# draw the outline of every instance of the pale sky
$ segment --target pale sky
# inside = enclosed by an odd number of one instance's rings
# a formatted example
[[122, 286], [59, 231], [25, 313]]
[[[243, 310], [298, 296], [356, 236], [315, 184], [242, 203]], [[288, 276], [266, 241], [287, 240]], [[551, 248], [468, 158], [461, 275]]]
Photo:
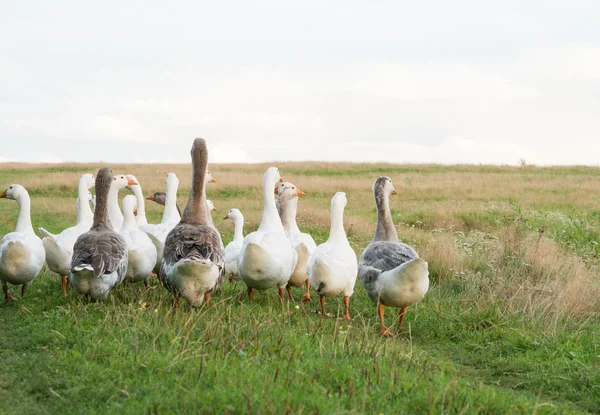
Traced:
[[148, 162], [189, 162], [189, 150], [195, 136], [207, 139], [210, 162], [242, 162], [300, 160], [517, 164], [520, 158], [534, 164], [600, 164], [600, 2], [594, 1], [346, 1], [106, 1], [98, 2], [1, 0], [0, 21], [0, 161], [58, 162], [63, 161]]

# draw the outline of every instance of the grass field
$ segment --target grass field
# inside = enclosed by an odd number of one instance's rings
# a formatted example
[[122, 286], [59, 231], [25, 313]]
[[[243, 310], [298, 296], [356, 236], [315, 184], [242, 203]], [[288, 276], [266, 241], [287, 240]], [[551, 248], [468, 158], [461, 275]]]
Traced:
[[[322, 244], [328, 237], [330, 197], [337, 191], [347, 192], [345, 228], [358, 255], [374, 233], [376, 214], [370, 186], [379, 175], [390, 175], [399, 193], [390, 200], [400, 239], [413, 245], [429, 264], [431, 287], [424, 301], [409, 309], [403, 328], [394, 339], [379, 338], [376, 309], [358, 281], [350, 306], [352, 321], [319, 317], [317, 301], [307, 304], [279, 302], [275, 289], [257, 294], [249, 306], [243, 283], [226, 283], [209, 308], [173, 310], [169, 295], [154, 279], [148, 292], [140, 285], [120, 286], [105, 303], [89, 303], [71, 293], [63, 298], [58, 277], [45, 270], [32, 284], [24, 300], [0, 304], [0, 413], [386, 413], [600, 413], [600, 220], [600, 169], [584, 167], [544, 168], [529, 166], [518, 167], [279, 163], [281, 177], [298, 185], [306, 194], [299, 206], [299, 226]], [[98, 165], [39, 165], [7, 164], [0, 165], [0, 188], [16, 182], [30, 190], [33, 223], [55, 233], [74, 223], [76, 187], [79, 174], [98, 171]], [[210, 170], [217, 183], [208, 187], [208, 195], [218, 209], [213, 218], [227, 243], [232, 237], [232, 223], [221, 219], [229, 207], [238, 207], [246, 217], [245, 234], [257, 228], [262, 210], [261, 177], [267, 165], [211, 165]], [[189, 165], [118, 165], [113, 172], [135, 174], [146, 194], [163, 189], [166, 172], [175, 171], [180, 179], [179, 204], [184, 205], [189, 191], [191, 169]], [[0, 235], [13, 230], [19, 210], [15, 201], [0, 200]], [[150, 222], [158, 222], [163, 208], [152, 203], [146, 207]], [[328, 300], [327, 309], [343, 316], [342, 298]], [[396, 309], [387, 309], [387, 324], [398, 318]]]

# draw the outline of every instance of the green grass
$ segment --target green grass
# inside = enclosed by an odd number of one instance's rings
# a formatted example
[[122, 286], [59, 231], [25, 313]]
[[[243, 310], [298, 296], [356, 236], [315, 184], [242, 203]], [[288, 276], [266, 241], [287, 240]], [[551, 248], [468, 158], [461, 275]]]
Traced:
[[[254, 304], [248, 304], [243, 283], [225, 283], [208, 308], [174, 310], [168, 293], [154, 279], [150, 290], [135, 284], [118, 287], [105, 303], [90, 303], [72, 293], [63, 298], [58, 278], [45, 269], [30, 287], [25, 298], [13, 303], [0, 302], [0, 413], [266, 413], [386, 413], [539, 413], [600, 413], [600, 321], [597, 313], [568, 318], [524, 309], [501, 301], [501, 291], [517, 280], [539, 278], [520, 249], [507, 247], [504, 234], [510, 231], [518, 236], [517, 248], [531, 244], [540, 228], [567, 252], [585, 259], [593, 268], [598, 266], [598, 210], [576, 204], [576, 210], [521, 205], [518, 196], [499, 205], [442, 212], [453, 224], [440, 230], [436, 201], [400, 210], [396, 201], [393, 212], [402, 239], [419, 247], [426, 239], [453, 249], [451, 260], [429, 255], [431, 288], [423, 302], [411, 307], [399, 335], [391, 339], [379, 338], [376, 309], [358, 281], [350, 303], [352, 322], [319, 316], [316, 296], [311, 304], [280, 302], [274, 290], [256, 293]], [[411, 179], [403, 185], [401, 175], [396, 181], [398, 190], [429, 175], [447, 171], [470, 175], [523, 172], [524, 180], [539, 181], [562, 174], [597, 176], [600, 170], [580, 167], [552, 169], [527, 166], [519, 168], [464, 166], [389, 166], [387, 176], [409, 171]], [[64, 203], [70, 203], [74, 186], [63, 188], [54, 182], [38, 186], [34, 196], [33, 224], [55, 232], [73, 223], [73, 215], [55, 213], [52, 206], [37, 208], [34, 198], [59, 193]], [[359, 208], [349, 203], [347, 227], [350, 242], [359, 253], [372, 237], [372, 227], [365, 231], [359, 220], [375, 221], [373, 206]], [[220, 209], [218, 217], [236, 201], [257, 199], [256, 191], [225, 183], [208, 192]], [[0, 235], [13, 229], [18, 208], [13, 201], [0, 201]], [[309, 165], [281, 167], [283, 174], [333, 176], [335, 168]], [[328, 224], [313, 222], [300, 226], [320, 244], [328, 238]], [[344, 303], [335, 297], [326, 303], [327, 310], [341, 317]], [[386, 321], [395, 333], [398, 309], [386, 308]], [[236, 166], [210, 166], [219, 185], [219, 173], [235, 170]], [[16, 170], [0, 171], [0, 183], [11, 182]], [[330, 190], [311, 195], [327, 207]], [[341, 171], [350, 180], [358, 174], [347, 167]], [[231, 226], [222, 228], [225, 242], [231, 239]], [[26, 181], [32, 170], [23, 169], [18, 171]], [[148, 219], [158, 221], [158, 211], [151, 210]], [[73, 177], [88, 170], [76, 165]], [[244, 232], [253, 231], [258, 224], [250, 222]], [[356, 171], [380, 172], [375, 166]], [[418, 200], [430, 190], [411, 195]], [[350, 227], [351, 218], [359, 224]]]

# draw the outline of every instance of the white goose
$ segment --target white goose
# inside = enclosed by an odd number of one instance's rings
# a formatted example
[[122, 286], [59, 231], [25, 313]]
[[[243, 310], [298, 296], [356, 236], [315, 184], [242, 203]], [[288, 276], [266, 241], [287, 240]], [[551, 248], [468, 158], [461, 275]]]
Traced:
[[238, 261], [238, 271], [241, 278], [248, 287], [248, 295], [251, 302], [256, 289], [263, 290], [273, 287], [278, 287], [280, 299], [284, 297], [284, 288], [287, 284], [297, 262], [297, 254], [291, 242], [287, 237], [277, 211], [273, 193], [276, 183], [282, 181], [278, 169], [274, 167], [269, 167], [263, 177], [263, 213], [260, 225], [257, 231], [251, 233], [245, 237]]
[[417, 253], [412, 247], [399, 241], [395, 227], [392, 221], [389, 205], [389, 194], [397, 194], [389, 177], [379, 177], [373, 186], [373, 191], [378, 214], [377, 228], [373, 239], [360, 256], [358, 267], [358, 273], [365, 290], [371, 299], [377, 304], [381, 327], [380, 336], [393, 336], [384, 323], [384, 306], [400, 307], [399, 327], [402, 325], [408, 306], [422, 300], [429, 288], [428, 265]]
[[120, 189], [126, 188], [126, 187], [138, 184], [132, 180], [126, 175], [121, 175], [114, 176], [117, 177], [112, 182], [108, 196], [108, 213], [109, 219], [115, 231], [118, 232], [122, 226], [123, 220], [123, 215], [119, 207], [118, 193]]
[[[136, 199], [137, 213], [136, 211], [135, 220], [138, 225], [144, 225], [148, 224], [145, 209], [145, 201], [141, 187], [136, 177], [132, 174], [128, 174], [128, 183], [127, 188], [132, 192]], [[129, 184], [129, 182], [133, 182], [136, 184]]]
[[234, 236], [232, 241], [224, 248], [225, 266], [225, 271], [228, 276], [230, 281], [234, 279], [239, 279], [238, 268], [237, 261], [238, 263], [238, 257], [242, 247], [244, 239], [243, 232], [244, 218], [239, 209], [234, 208], [229, 210], [227, 215], [225, 215], [224, 219], [231, 219], [234, 223]]
[[124, 221], [121, 229], [119, 233], [126, 241], [129, 253], [126, 278], [131, 281], [144, 281], [144, 286], [148, 286], [148, 280], [156, 264], [157, 258], [157, 251], [155, 246], [148, 235], [139, 229], [134, 212], [136, 210], [137, 196], [131, 195], [126, 195], [123, 201], [123, 207]]
[[286, 287], [290, 300], [293, 301], [291, 286], [297, 287], [306, 286], [306, 290], [302, 299], [302, 303], [311, 302], [310, 291], [310, 285], [306, 269], [308, 263], [316, 247], [316, 245], [311, 235], [301, 232], [297, 225], [296, 216], [299, 198], [306, 194], [290, 182], [282, 182], [276, 187], [277, 199], [276, 203], [281, 220], [287, 236], [288, 236], [297, 252], [298, 258], [297, 264], [292, 274]]
[[[158, 274], [160, 270], [163, 254], [164, 244], [168, 234], [181, 219], [176, 202], [179, 180], [175, 173], [167, 173], [165, 182], [166, 184], [165, 209], [164, 208], [162, 219], [160, 224], [147, 224], [138, 227], [148, 234], [155, 245], [157, 250], [157, 261], [154, 269], [154, 273]], [[147, 199], [152, 200], [149, 195]]]
[[101, 301], [107, 298], [111, 290], [121, 283], [125, 277], [127, 269], [128, 255], [127, 244], [122, 236], [115, 232], [108, 216], [108, 196], [111, 189], [111, 183], [116, 180], [110, 168], [105, 167], [99, 170], [95, 182], [97, 201], [93, 224], [90, 230], [79, 237], [75, 243], [69, 278], [75, 292], [89, 296], [94, 300]]
[[93, 213], [90, 207], [91, 194], [88, 189], [94, 186], [94, 176], [91, 174], [85, 174], [80, 177], [78, 185], [77, 212], [77, 221], [75, 226], [63, 230], [60, 234], [56, 235], [51, 234], [42, 227], [38, 228], [40, 232], [44, 237], [42, 240], [46, 255], [46, 261], [50, 269], [61, 277], [61, 286], [63, 295], [67, 295], [66, 288], [68, 280], [67, 276], [69, 272], [73, 253], [73, 247], [78, 237], [89, 230], [93, 222]]
[[177, 308], [179, 296], [183, 297], [191, 306], [196, 307], [204, 303], [209, 304], [211, 293], [217, 291], [223, 280], [225, 271], [223, 253], [220, 247], [218, 231], [208, 224], [204, 192], [208, 155], [205, 140], [198, 138], [194, 141], [191, 152], [193, 173], [191, 192], [180, 222], [170, 231], [165, 243], [163, 259], [159, 276], [164, 287], [174, 295], [175, 303]]
[[7, 284], [22, 285], [21, 298], [25, 295], [28, 286], [40, 272], [44, 264], [45, 258], [45, 251], [41, 239], [35, 234], [31, 223], [30, 210], [30, 198], [25, 188], [20, 185], [12, 184], [0, 196], [2, 198], [16, 200], [19, 206], [19, 214], [15, 231], [7, 234], [0, 240], [0, 279], [7, 302], [17, 300], [10, 295]]
[[221, 249], [222, 248], [223, 250], [225, 247], [222, 241], [222, 238], [220, 233], [214, 224], [212, 217], [212, 212], [217, 211], [216, 207], [215, 207], [213, 202], [210, 200], [206, 200], [206, 205], [209, 225], [213, 227], [217, 232], [219, 236]]
[[325, 298], [340, 294], [344, 294], [345, 312], [344, 318], [350, 321], [349, 306], [349, 298], [353, 293], [358, 271], [356, 254], [349, 244], [343, 225], [343, 219], [344, 209], [347, 203], [346, 194], [338, 191], [331, 200], [331, 228], [328, 240], [316, 248], [307, 267], [308, 277], [311, 285], [320, 295], [321, 308], [323, 316], [332, 316], [325, 312]]

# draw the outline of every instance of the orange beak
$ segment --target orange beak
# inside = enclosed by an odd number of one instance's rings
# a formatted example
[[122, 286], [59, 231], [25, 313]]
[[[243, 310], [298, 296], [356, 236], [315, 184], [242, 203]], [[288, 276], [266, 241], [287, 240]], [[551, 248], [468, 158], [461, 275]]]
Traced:
[[297, 192], [297, 195], [298, 197], [305, 196], [305, 193], [298, 188], [296, 188]]
[[137, 183], [128, 177], [128, 181], [127, 185], [130, 186], [134, 185], [138, 185], [138, 183]]
[[210, 211], [216, 211], [217, 210], [216, 207], [213, 206], [212, 210]]
[[136, 216], [138, 215], [138, 210], [136, 209], [135, 208], [133, 212], [135, 217]]
[[280, 176], [279, 182], [283, 182], [284, 181]]
[[154, 200], [154, 196], [153, 194], [151, 195], [147, 197], [146, 196], [146, 200], [150, 200], [152, 201]]
[[393, 195], [397, 195], [397, 192], [394, 188], [391, 193]]
[[214, 178], [210, 178], [212, 179], [208, 182], [211, 183], [216, 183], [216, 180]]
[[228, 215], [225, 215], [223, 219], [225, 220], [229, 218]]
[[0, 193], [0, 198], [7, 198], [7, 191], [5, 190], [1, 195]]
[[277, 195], [278, 193], [278, 186], [275, 186], [274, 190], [274, 194]]

